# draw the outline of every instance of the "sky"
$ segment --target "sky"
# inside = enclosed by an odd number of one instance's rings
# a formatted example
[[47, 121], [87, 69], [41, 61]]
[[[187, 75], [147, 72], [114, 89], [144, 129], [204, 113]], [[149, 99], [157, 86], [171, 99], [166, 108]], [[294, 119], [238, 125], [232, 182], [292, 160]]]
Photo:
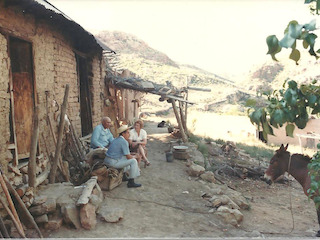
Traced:
[[[270, 61], [270, 57], [267, 53], [266, 36], [275, 34], [280, 40], [283, 36], [283, 32], [290, 20], [296, 20], [302, 24], [308, 23], [317, 17], [311, 15], [307, 5], [301, 0], [170, 0], [76, 0], [47, 0], [88, 31], [94, 33], [105, 30], [116, 30], [132, 34], [144, 41], [151, 47], [166, 54], [173, 60], [182, 64], [191, 64], [213, 73], [231, 77], [249, 72], [252, 67], [261, 64], [266, 61]], [[289, 52], [283, 54], [289, 57]]]

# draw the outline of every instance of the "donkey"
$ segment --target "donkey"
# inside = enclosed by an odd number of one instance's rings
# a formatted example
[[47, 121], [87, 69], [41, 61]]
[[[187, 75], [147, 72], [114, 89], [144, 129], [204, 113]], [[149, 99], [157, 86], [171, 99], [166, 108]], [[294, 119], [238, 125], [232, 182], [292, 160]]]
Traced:
[[[304, 193], [308, 196], [307, 192], [310, 187], [311, 181], [308, 171], [307, 165], [310, 163], [311, 158], [307, 156], [300, 154], [291, 154], [287, 150], [288, 144], [284, 147], [283, 143], [280, 148], [276, 151], [275, 155], [271, 158], [269, 166], [265, 173], [264, 177], [269, 180], [273, 182], [275, 181], [286, 172], [290, 174], [300, 183], [303, 188]], [[318, 222], [320, 226], [320, 208], [317, 208]], [[320, 237], [320, 229], [315, 236]], [[317, 197], [313, 196], [312, 198]]]

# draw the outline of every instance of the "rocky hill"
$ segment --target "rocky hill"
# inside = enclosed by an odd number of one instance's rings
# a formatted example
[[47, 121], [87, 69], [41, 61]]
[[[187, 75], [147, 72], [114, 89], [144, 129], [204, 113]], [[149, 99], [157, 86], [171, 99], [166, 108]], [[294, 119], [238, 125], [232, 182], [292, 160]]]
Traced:
[[202, 92], [197, 92], [189, 95], [189, 100], [198, 103], [197, 108], [205, 110], [213, 109], [218, 112], [237, 114], [245, 112], [244, 104], [247, 98], [255, 96], [257, 91], [271, 90], [280, 88], [285, 80], [290, 79], [295, 80], [300, 83], [305, 82], [309, 82], [316, 78], [320, 78], [320, 73], [319, 62], [312, 58], [307, 54], [303, 55], [299, 65], [295, 65], [295, 63], [287, 58], [281, 59], [279, 62], [269, 61], [264, 64], [253, 69], [240, 81], [235, 82], [231, 80], [191, 65], [182, 65], [169, 58], [166, 54], [152, 48], [146, 43], [133, 35], [116, 31], [103, 31], [94, 35], [112, 49], [117, 52], [113, 60], [116, 64], [112, 66], [119, 71], [124, 69], [128, 69], [138, 75], [143, 79], [162, 84], [169, 80], [176, 87], [184, 87], [188, 84], [197, 87], [203, 87], [212, 89], [210, 93]]

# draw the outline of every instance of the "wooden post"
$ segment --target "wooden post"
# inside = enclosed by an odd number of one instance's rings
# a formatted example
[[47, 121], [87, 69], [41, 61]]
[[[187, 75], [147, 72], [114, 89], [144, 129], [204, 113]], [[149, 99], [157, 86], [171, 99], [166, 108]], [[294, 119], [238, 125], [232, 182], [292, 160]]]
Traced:
[[52, 185], [55, 181], [55, 178], [57, 169], [58, 161], [59, 158], [61, 153], [62, 141], [64, 127], [66, 110], [67, 108], [67, 102], [69, 90], [69, 86], [70, 85], [66, 84], [65, 93], [63, 103], [61, 108], [60, 121], [58, 131], [58, 136], [56, 149], [53, 163], [50, 174], [49, 179], [49, 181]]
[[39, 110], [38, 105], [35, 109], [33, 119], [33, 131], [31, 141], [30, 152], [30, 156], [28, 164], [28, 183], [30, 187], [35, 187], [36, 173], [36, 161], [37, 147], [39, 131], [38, 116], [39, 118]]
[[188, 89], [186, 89], [186, 92], [184, 97], [186, 101], [185, 104], [185, 120], [187, 126], [187, 116], [188, 102], [187, 104], [188, 98]]
[[185, 118], [183, 108], [183, 102], [179, 101], [179, 107], [180, 115], [182, 123], [182, 125], [184, 129], [187, 136], [188, 136], [188, 131]]
[[181, 134], [183, 142], [188, 142], [188, 140], [183, 127], [180, 116], [178, 112], [177, 107], [175, 102], [176, 101], [172, 99], [172, 104], [173, 108], [178, 124]]

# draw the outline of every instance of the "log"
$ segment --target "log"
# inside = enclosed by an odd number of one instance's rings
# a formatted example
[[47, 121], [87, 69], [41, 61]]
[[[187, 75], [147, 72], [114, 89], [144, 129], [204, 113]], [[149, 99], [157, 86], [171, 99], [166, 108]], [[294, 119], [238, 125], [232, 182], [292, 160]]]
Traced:
[[91, 195], [93, 189], [97, 183], [97, 176], [92, 176], [85, 184], [86, 186], [83, 191], [76, 204], [78, 206], [87, 204]]
[[5, 175], [4, 178], [4, 179], [10, 192], [15, 198], [20, 206], [22, 210], [25, 214], [30, 222], [35, 228], [37, 232], [38, 233], [40, 238], [44, 238], [43, 237], [39, 228], [38, 227], [38, 226], [34, 220], [34, 219], [24, 204], [20, 197], [16, 191], [10, 183], [6, 177]]
[[178, 123], [178, 124], [182, 138], [183, 142], [188, 142], [188, 140], [183, 127], [180, 116], [178, 112], [177, 107], [174, 99], [172, 102], [173, 109]]
[[57, 169], [58, 161], [61, 153], [62, 141], [64, 127], [66, 110], [67, 108], [67, 103], [69, 90], [69, 86], [70, 85], [66, 84], [65, 93], [63, 103], [61, 108], [60, 121], [58, 131], [58, 136], [56, 149], [54, 159], [49, 178], [49, 181], [52, 185], [55, 181], [56, 173]]
[[36, 176], [36, 158], [38, 141], [39, 129], [38, 114], [39, 116], [39, 107], [36, 107], [34, 112], [33, 119], [33, 131], [31, 139], [30, 154], [30, 156], [28, 164], [28, 182], [30, 187], [34, 187], [35, 186]]

